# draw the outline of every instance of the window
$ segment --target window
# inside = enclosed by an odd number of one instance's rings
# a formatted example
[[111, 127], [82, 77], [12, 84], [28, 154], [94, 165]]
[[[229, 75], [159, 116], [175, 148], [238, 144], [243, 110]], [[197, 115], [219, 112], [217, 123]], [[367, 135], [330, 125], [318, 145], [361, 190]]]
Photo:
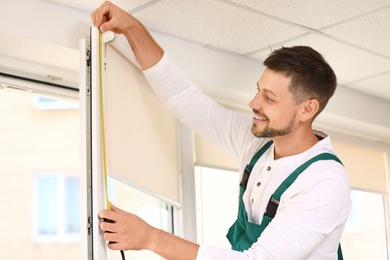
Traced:
[[[198, 230], [198, 242], [213, 246], [217, 246], [226, 248], [230, 248], [230, 244], [225, 237], [228, 229], [236, 218], [238, 203], [238, 173], [236, 172], [197, 166], [195, 170], [197, 220]], [[345, 259], [387, 259], [386, 223], [385, 204], [384, 194], [376, 192], [372, 192], [359, 190], [352, 190], [351, 196], [353, 207], [345, 227], [341, 241], [343, 253]]]
[[357, 190], [353, 190], [351, 196], [353, 207], [345, 227], [342, 238], [341, 243], [345, 259], [387, 259], [386, 225], [385, 214], [385, 206], [384, 195], [380, 193]]
[[[169, 203], [160, 198], [151, 195], [114, 178], [110, 177], [108, 179], [108, 192], [109, 200], [116, 206], [126, 211], [137, 215], [151, 225], [155, 227], [169, 232], [174, 233], [177, 210], [178, 210], [177, 206]], [[164, 259], [150, 251], [143, 250], [141, 251], [125, 251], [126, 259], [134, 259], [153, 260]], [[107, 250], [107, 259], [120, 259], [119, 251]]]
[[79, 108], [78, 103], [73, 103], [66, 101], [49, 98], [40, 96], [37, 96], [33, 98], [33, 107], [38, 110], [58, 110], [73, 109], [77, 109]]
[[196, 204], [197, 212], [198, 243], [205, 244], [211, 246], [215, 246], [227, 248], [232, 248], [229, 242], [225, 237], [229, 228], [233, 224], [236, 219], [237, 215], [239, 197], [239, 189], [238, 182], [239, 176], [238, 172], [197, 166], [195, 170]]
[[[80, 171], [80, 121], [78, 109], [56, 110], [36, 110], [33, 105], [35, 97], [32, 92], [3, 88], [0, 92], [0, 122], [2, 134], [0, 136], [0, 156], [2, 164], [2, 180], [0, 184], [0, 200], [5, 207], [0, 208], [0, 218], [5, 223], [2, 227], [2, 232], [7, 235], [0, 238], [0, 259], [38, 259], [42, 260], [61, 259], [80, 259], [80, 243], [78, 238], [79, 220], [78, 175]], [[75, 208], [70, 212], [69, 207]], [[70, 102], [78, 103], [74, 99]], [[62, 200], [64, 204], [58, 204]]]
[[78, 176], [66, 176], [59, 174], [39, 174], [34, 177], [34, 206], [33, 235], [35, 243], [64, 243], [79, 242], [80, 236], [80, 184]]

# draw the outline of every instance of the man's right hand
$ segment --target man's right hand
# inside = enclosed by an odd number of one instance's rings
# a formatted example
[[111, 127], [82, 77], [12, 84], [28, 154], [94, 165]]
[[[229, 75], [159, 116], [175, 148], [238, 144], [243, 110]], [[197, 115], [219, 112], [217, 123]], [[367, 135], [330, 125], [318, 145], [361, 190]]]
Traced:
[[143, 70], [150, 68], [160, 60], [164, 53], [160, 46], [156, 43], [144, 26], [134, 17], [110, 2], [106, 1], [96, 9], [91, 15], [92, 23], [103, 33], [107, 31], [111, 31], [117, 34], [122, 34], [125, 36], [132, 48], [136, 57], [140, 64]]
[[102, 33], [107, 31], [111, 31], [118, 34], [125, 34], [129, 27], [137, 21], [132, 16], [109, 1], [106, 1], [98, 7], [91, 15], [92, 23], [93, 21], [94, 26], [98, 27]]

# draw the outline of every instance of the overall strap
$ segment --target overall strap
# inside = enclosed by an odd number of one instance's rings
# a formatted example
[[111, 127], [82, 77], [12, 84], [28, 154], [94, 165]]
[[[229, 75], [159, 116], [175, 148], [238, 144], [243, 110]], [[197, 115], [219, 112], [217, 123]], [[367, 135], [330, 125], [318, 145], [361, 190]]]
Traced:
[[[266, 211], [263, 218], [263, 222], [265, 222], [265, 226], [267, 226], [269, 222], [273, 219], [276, 213], [280, 200], [281, 196], [285, 190], [289, 188], [294, 181], [296, 180], [300, 173], [301, 173], [306, 169], [313, 163], [319, 160], [333, 160], [338, 162], [343, 165], [339, 158], [336, 155], [328, 153], [322, 153], [312, 158], [305, 163], [300, 166], [292, 173], [286, 178], [271, 197], [267, 206]], [[343, 260], [343, 256], [341, 246], [339, 243], [337, 254], [338, 256], [338, 260]]]
[[258, 160], [272, 144], [274, 142], [271, 140], [265, 144], [252, 158], [249, 164], [247, 164], [244, 170], [242, 178], [240, 185], [246, 189], [249, 177], [254, 166]]
[[335, 155], [330, 153], [322, 153], [310, 159], [300, 166], [289, 175], [279, 186], [271, 197], [269, 202], [267, 206], [265, 215], [266, 215], [272, 218], [275, 216], [280, 200], [281, 196], [291, 185], [304, 170], [306, 169], [313, 163], [320, 160], [333, 160], [339, 162], [341, 165], [342, 163], [339, 158]]

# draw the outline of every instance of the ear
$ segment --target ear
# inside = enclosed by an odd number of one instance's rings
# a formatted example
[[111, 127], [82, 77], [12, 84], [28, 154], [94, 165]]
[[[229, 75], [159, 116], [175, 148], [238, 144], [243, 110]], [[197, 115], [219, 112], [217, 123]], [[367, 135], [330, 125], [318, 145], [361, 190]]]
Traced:
[[319, 101], [316, 99], [311, 99], [301, 103], [302, 107], [301, 114], [301, 121], [306, 122], [304, 121], [311, 120], [311, 122], [314, 118], [319, 109]]

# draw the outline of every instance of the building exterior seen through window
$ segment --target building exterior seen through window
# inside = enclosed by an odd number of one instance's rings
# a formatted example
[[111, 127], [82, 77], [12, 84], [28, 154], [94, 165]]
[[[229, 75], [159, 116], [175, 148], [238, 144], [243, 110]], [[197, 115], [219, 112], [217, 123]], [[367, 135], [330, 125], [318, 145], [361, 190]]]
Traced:
[[[49, 101], [48, 97], [41, 99], [27, 91], [5, 89], [0, 89], [0, 154], [2, 169], [1, 193], [0, 200], [5, 207], [0, 208], [0, 217], [3, 221], [2, 230], [7, 236], [0, 237], [0, 259], [38, 259], [42, 260], [57, 259], [80, 259], [80, 242], [79, 235], [80, 225], [79, 200], [80, 150], [80, 132], [79, 111], [77, 107], [78, 100], [58, 100], [52, 97], [51, 109], [44, 109], [38, 105]], [[74, 108], [64, 109], [60, 106], [55, 106], [61, 103], [67, 103]]]

